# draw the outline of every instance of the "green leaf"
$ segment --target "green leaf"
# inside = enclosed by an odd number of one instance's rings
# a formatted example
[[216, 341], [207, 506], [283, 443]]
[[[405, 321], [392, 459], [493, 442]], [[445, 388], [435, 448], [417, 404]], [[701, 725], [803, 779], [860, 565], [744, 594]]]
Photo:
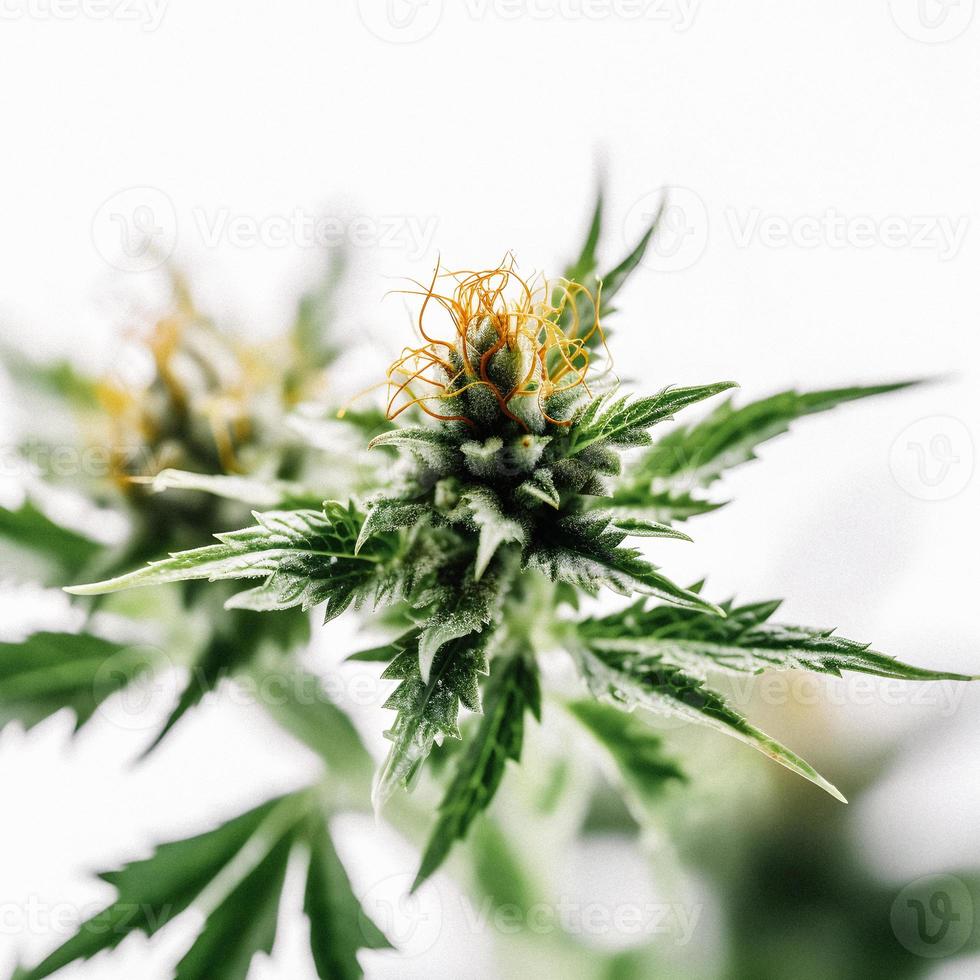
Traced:
[[354, 507], [327, 501], [323, 510], [277, 511], [253, 514], [258, 524], [246, 529], [216, 535], [219, 544], [177, 553], [138, 570], [107, 581], [67, 588], [68, 592], [81, 595], [108, 593], [130, 588], [199, 579], [218, 580], [265, 578], [264, 584], [231, 597], [225, 606], [260, 611], [279, 610], [300, 606], [305, 610], [325, 601], [327, 620], [336, 617], [376, 582], [376, 564], [382, 559], [369, 548], [356, 556], [353, 551], [363, 520]]
[[721, 608], [709, 602], [693, 591], [679, 586], [661, 573], [634, 549], [620, 546], [627, 533], [610, 522], [609, 518], [598, 512], [564, 518], [557, 523], [557, 534], [528, 550], [527, 567], [541, 572], [554, 582], [565, 582], [595, 595], [603, 586], [618, 594], [627, 596], [636, 593], [653, 596], [675, 605], [702, 610], [724, 616]]
[[603, 510], [609, 513], [617, 520], [646, 520], [668, 524], [720, 509], [725, 504], [696, 499], [690, 493], [676, 493], [668, 491], [651, 492], [647, 485], [637, 487], [629, 485], [618, 487], [610, 500], [602, 501]]
[[395, 498], [384, 498], [376, 501], [369, 505], [368, 513], [359, 533], [353, 552], [358, 554], [365, 543], [374, 535], [389, 533], [405, 527], [413, 526], [431, 512], [431, 508], [426, 504], [414, 503]]
[[5, 720], [16, 718], [29, 728], [63, 708], [70, 708], [76, 714], [76, 729], [85, 724], [105, 699], [122, 688], [152, 666], [154, 649], [143, 645], [126, 645], [85, 633], [38, 632], [18, 643], [0, 643], [0, 716]]
[[694, 611], [659, 606], [647, 609], [642, 601], [614, 614], [580, 622], [577, 634], [596, 651], [653, 658], [702, 678], [712, 669], [735, 673], [758, 673], [766, 669], [807, 670], [839, 676], [844, 669], [889, 678], [916, 680], [972, 680], [968, 675], [913, 667], [870, 649], [869, 645], [835, 635], [833, 630], [775, 624], [767, 622], [779, 607], [778, 600], [737, 606], [731, 601], [721, 604], [727, 615], [723, 618]]
[[617, 491], [614, 498], [617, 505], [643, 505], [675, 511], [678, 520], [719, 506], [694, 500], [689, 494], [692, 489], [709, 486], [729, 468], [756, 459], [755, 450], [760, 444], [788, 431], [791, 423], [800, 417], [829, 410], [842, 403], [904, 389], [919, 382], [909, 381], [866, 387], [856, 386], [800, 393], [790, 390], [735, 408], [731, 400], [724, 402], [700, 422], [675, 428], [641, 456], [630, 470], [627, 479]]
[[451, 641], [444, 645], [435, 658], [426, 681], [420, 671], [417, 643], [409, 644], [403, 653], [399, 654], [381, 675], [383, 679], [398, 679], [402, 681], [384, 704], [385, 708], [397, 711], [395, 722], [385, 735], [392, 743], [387, 757], [375, 780], [374, 797], [376, 810], [386, 801], [399, 784], [409, 789], [435, 742], [445, 737], [460, 738], [458, 719], [460, 703], [474, 712], [481, 710], [479, 675], [488, 673], [486, 650], [491, 637], [490, 629]]
[[667, 388], [656, 395], [633, 399], [630, 395], [617, 397], [611, 392], [593, 400], [575, 420], [570, 430], [568, 455], [572, 456], [596, 443], [612, 446], [626, 447], [649, 444], [649, 437], [645, 430], [662, 421], [672, 418], [674, 412], [737, 386], [733, 382], [722, 382], [714, 384], [684, 388]]
[[150, 858], [128, 864], [120, 871], [103, 873], [99, 876], [118, 890], [117, 898], [111, 905], [81, 925], [79, 932], [32, 969], [22, 973], [21, 980], [41, 980], [76, 960], [90, 958], [100, 951], [116, 948], [130, 932], [141, 931], [150, 937], [189, 907], [208, 885], [225, 869], [266, 822], [282, 810], [294, 805], [295, 795], [270, 801], [204, 834], [159, 846]]
[[450, 581], [442, 586], [432, 607], [433, 612], [419, 634], [418, 649], [419, 665], [422, 679], [427, 682], [432, 664], [439, 650], [449, 642], [482, 630], [499, 612], [507, 587], [510, 583], [511, 563], [498, 561], [477, 581], [475, 565], [461, 571], [447, 565], [446, 576]]
[[13, 380], [33, 394], [40, 392], [63, 401], [74, 408], [89, 410], [99, 408], [97, 382], [78, 373], [69, 360], [59, 360], [43, 363], [32, 360], [11, 346], [3, 343], [0, 347], [0, 359]]
[[661, 201], [646, 231], [637, 244], [622, 261], [602, 278], [603, 290], [603, 298], [608, 302], [617, 294], [634, 270], [638, 267], [649, 244], [655, 234], [665, 207], [665, 201]]
[[520, 523], [506, 516], [500, 500], [493, 491], [482, 487], [475, 487], [462, 494], [461, 501], [466, 505], [474, 522], [479, 530], [479, 541], [474, 571], [474, 580], [479, 581], [497, 550], [502, 545], [508, 543], [524, 544], [526, 537], [526, 530]]
[[[357, 796], [363, 787], [366, 798], [374, 763], [348, 715], [328, 697], [320, 678], [297, 667], [284, 673], [281, 668], [271, 671], [256, 667], [252, 672], [261, 690], [268, 690], [269, 696], [263, 698], [262, 705], [278, 724], [322, 758], [330, 775], [337, 778], [332, 784], [338, 795], [352, 786]], [[276, 681], [273, 686], [267, 680]]]
[[28, 499], [15, 510], [0, 507], [0, 537], [17, 546], [41, 555], [57, 569], [59, 575], [71, 576], [81, 571], [104, 546], [78, 533], [55, 522]]
[[688, 535], [660, 522], [633, 516], [618, 516], [614, 514], [609, 514], [612, 527], [623, 532], [629, 536], [678, 539], [690, 542], [693, 541]]
[[597, 190], [595, 203], [584, 243], [577, 259], [566, 267], [563, 273], [563, 277], [568, 280], [580, 283], [587, 284], [587, 280], [593, 275], [597, 266], [596, 254], [601, 233], [604, 202], [604, 193], [601, 183]]
[[323, 980], [359, 980], [363, 974], [356, 957], [359, 949], [392, 949], [390, 942], [362, 910], [354, 894], [348, 877], [335, 849], [325, 822], [320, 816], [310, 815], [308, 835], [310, 853], [303, 907], [310, 923], [310, 944], [318, 976]]
[[578, 700], [567, 705], [572, 714], [585, 726], [596, 740], [608, 753], [617, 766], [628, 792], [648, 811], [653, 810], [663, 797], [668, 784], [673, 780], [685, 782], [686, 778], [676, 763], [664, 754], [661, 736], [634, 714], [594, 700]]
[[177, 965], [173, 980], [246, 980], [253, 957], [258, 952], [270, 954], [275, 941], [279, 904], [290, 853], [295, 840], [295, 827], [290, 827], [255, 866], [208, 916], [203, 930], [188, 952]]
[[410, 452], [420, 463], [438, 471], [448, 470], [452, 467], [456, 452], [454, 445], [444, 432], [438, 428], [407, 427], [393, 429], [375, 436], [369, 444], [369, 449], [390, 446]]
[[711, 728], [733, 737], [814, 783], [842, 802], [847, 802], [837, 789], [800, 757], [754, 726], [730, 707], [718, 693], [707, 687], [701, 679], [656, 658], [599, 649], [577, 639], [570, 639], [569, 644], [594, 696], [628, 708], [643, 707], [660, 714], [682, 718]]
[[319, 506], [323, 496], [296, 483], [278, 480], [268, 480], [238, 475], [209, 475], [175, 469], [164, 469], [149, 480], [151, 488], [155, 493], [169, 490], [205, 492], [221, 498], [241, 502], [253, 507], [291, 509]]
[[526, 505], [532, 505], [539, 503], [558, 509], [561, 503], [560, 494], [555, 484], [553, 474], [550, 469], [543, 467], [535, 471], [533, 475], [517, 487], [515, 491], [516, 498]]
[[455, 775], [439, 807], [439, 818], [431, 836], [413, 886], [413, 892], [443, 863], [455, 841], [463, 839], [475, 817], [488, 807], [503, 777], [507, 760], [519, 761], [523, 743], [525, 711], [529, 711], [540, 721], [541, 696], [536, 666], [521, 654], [506, 657], [498, 656], [488, 682], [484, 702], [484, 712], [479, 725], [458, 762]]

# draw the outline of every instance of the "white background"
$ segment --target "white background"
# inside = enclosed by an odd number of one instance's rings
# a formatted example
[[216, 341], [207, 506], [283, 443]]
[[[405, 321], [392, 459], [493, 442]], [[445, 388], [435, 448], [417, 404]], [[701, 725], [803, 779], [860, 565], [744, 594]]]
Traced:
[[[252, 226], [277, 235], [293, 216], [334, 216], [352, 237], [356, 282], [344, 310], [344, 335], [369, 342], [335, 383], [343, 391], [375, 376], [407, 337], [401, 301], [381, 298], [397, 276], [427, 274], [438, 252], [449, 266], [484, 267], [512, 248], [523, 268], [554, 271], [579, 245], [600, 159], [610, 177], [608, 260], [618, 259], [665, 185], [674, 185], [676, 233], [622, 293], [615, 325], [618, 370], [647, 388], [734, 378], [750, 398], [783, 388], [935, 375], [934, 385], [802, 423], [725, 486], [739, 501], [696, 526], [697, 545], [663, 548], [665, 570], [682, 581], [709, 572], [712, 596], [787, 597], [786, 618], [833, 626], [913, 663], [980, 671], [977, 616], [978, 477], [971, 477], [979, 417], [980, 28], [969, 1], [920, 9], [914, 0], [852, 4], [549, 2], [526, 3], [355, 2], [270, 4], [224, 0], [83, 4], [0, 0], [0, 95], [3, 141], [0, 168], [0, 317], [5, 337], [46, 356], [69, 350], [91, 365], [109, 362], [126, 306], [159, 288], [155, 273], [125, 270], [120, 229], [148, 214], [212, 313], [253, 333], [275, 333], [288, 322], [297, 290], [320, 260], [301, 230], [264, 244], [249, 238]], [[61, 716], [26, 736], [11, 728], [0, 741], [2, 966], [40, 955], [53, 940], [47, 924], [18, 927], [24, 902], [98, 903], [107, 893], [87, 873], [302, 780], [317, 769], [255, 715], [219, 703], [201, 711], [146, 768], [128, 769], [138, 745], [102, 718], [72, 747]], [[949, 715], [941, 739], [916, 747], [855, 818], [868, 858], [897, 886], [927, 871], [980, 861], [977, 695], [970, 691]], [[822, 728], [798, 724], [796, 748], [825, 759], [921, 721], [928, 710], [844, 703], [821, 714]], [[86, 977], [162, 977], [192, 932], [147, 947], [139, 938], [76, 973]], [[412, 853], [367, 823], [345, 841], [363, 889], [388, 867], [410, 871]], [[429, 953], [407, 964], [371, 956], [369, 976], [452, 976], [459, 951], [445, 934]], [[257, 965], [255, 976], [307, 976], [297, 925], [274, 964]], [[333, 628], [323, 640], [325, 662], [346, 650], [346, 631]], [[478, 945], [465, 959], [470, 976], [491, 976]], [[366, 727], [380, 729], [386, 714], [372, 706]]]

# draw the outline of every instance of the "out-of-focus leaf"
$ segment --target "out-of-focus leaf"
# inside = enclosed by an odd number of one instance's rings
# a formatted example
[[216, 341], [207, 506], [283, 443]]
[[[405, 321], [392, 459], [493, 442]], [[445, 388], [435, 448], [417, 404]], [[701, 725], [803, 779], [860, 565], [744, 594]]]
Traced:
[[355, 956], [360, 949], [389, 949], [391, 945], [385, 936], [362, 910], [354, 894], [347, 874], [336, 852], [325, 822], [318, 814], [310, 817], [308, 839], [310, 854], [303, 908], [310, 922], [310, 944], [318, 976], [323, 980], [358, 980], [364, 975]]
[[77, 729], [86, 723], [105, 699], [126, 686], [142, 673], [153, 668], [156, 650], [148, 646], [117, 643], [86, 633], [37, 632], [18, 643], [0, 643], [0, 716], [4, 721], [16, 719], [29, 728], [65, 707], [75, 712]]

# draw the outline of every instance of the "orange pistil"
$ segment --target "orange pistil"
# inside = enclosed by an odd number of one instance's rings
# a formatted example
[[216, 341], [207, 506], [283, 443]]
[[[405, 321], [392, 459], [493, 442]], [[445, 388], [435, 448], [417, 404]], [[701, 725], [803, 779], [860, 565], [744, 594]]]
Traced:
[[[599, 294], [594, 297], [584, 285], [562, 279], [550, 284], [540, 275], [529, 283], [516, 272], [513, 255], [508, 255], [497, 268], [481, 271], [440, 271], [438, 265], [428, 286], [417, 282], [418, 289], [400, 292], [424, 297], [416, 323], [424, 344], [406, 348], [388, 369], [385, 383], [388, 388], [387, 417], [392, 420], [414, 404], [431, 417], [444, 421], [461, 421], [475, 428], [475, 422], [464, 415], [438, 412], [439, 401], [456, 398], [470, 387], [483, 386], [492, 392], [503, 414], [527, 428], [508, 406], [516, 398], [534, 397], [544, 417], [557, 426], [570, 423], [549, 418], [542, 405], [549, 396], [581, 386], [590, 394], [586, 380], [590, 365], [590, 345], [596, 336], [609, 357], [599, 318]], [[524, 354], [528, 369], [510, 390], [501, 390], [488, 373], [492, 357], [503, 349]], [[432, 334], [426, 318], [433, 306], [447, 313], [455, 334], [454, 343]], [[476, 361], [471, 355], [472, 328], [491, 326], [497, 338]], [[436, 289], [440, 279], [451, 279], [456, 283], [450, 295]], [[454, 352], [463, 366], [458, 370], [452, 362]]]

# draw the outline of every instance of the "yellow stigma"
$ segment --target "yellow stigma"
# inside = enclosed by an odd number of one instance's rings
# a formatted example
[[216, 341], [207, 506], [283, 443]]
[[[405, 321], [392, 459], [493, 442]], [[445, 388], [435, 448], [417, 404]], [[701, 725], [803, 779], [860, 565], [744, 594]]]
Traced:
[[[484, 386], [492, 392], [503, 414], [524, 425], [507, 407], [514, 398], [535, 397], [546, 419], [556, 424], [569, 424], [549, 418], [541, 403], [551, 395], [581, 386], [588, 392], [587, 377], [590, 367], [590, 346], [597, 342], [606, 351], [599, 311], [599, 290], [594, 297], [585, 286], [562, 278], [551, 282], [539, 275], [528, 281], [518, 274], [512, 254], [495, 268], [481, 271], [447, 271], [437, 266], [429, 285], [415, 283], [420, 288], [399, 291], [423, 297], [416, 324], [423, 343], [416, 347], [406, 347], [388, 370], [385, 383], [388, 389], [387, 416], [391, 420], [413, 405], [436, 419], [476, 424], [467, 416], [440, 410], [440, 401], [456, 398], [471, 387]], [[522, 375], [509, 390], [502, 390], [487, 372], [492, 356], [506, 349], [521, 355]], [[475, 327], [485, 331], [489, 325], [497, 339], [479, 354], [471, 350]], [[438, 331], [431, 325], [432, 314], [441, 312], [451, 330]], [[455, 283], [451, 291], [438, 288], [443, 279]]]

